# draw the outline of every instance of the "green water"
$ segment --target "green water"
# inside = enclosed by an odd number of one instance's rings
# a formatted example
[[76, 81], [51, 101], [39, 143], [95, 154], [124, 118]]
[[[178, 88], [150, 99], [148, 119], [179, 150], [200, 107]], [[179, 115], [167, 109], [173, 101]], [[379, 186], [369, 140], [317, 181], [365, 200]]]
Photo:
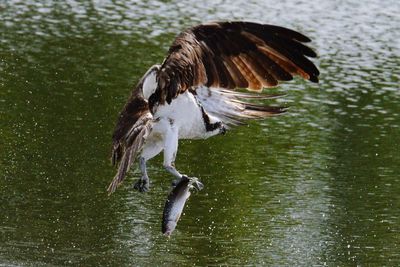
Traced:
[[[396, 0], [340, 1], [226, 1], [147, 1], [143, 2], [99, 1], [0, 1], [0, 266], [158, 266], [162, 265], [263, 266], [400, 266], [400, 28], [400, 2]], [[320, 84], [311, 84], [298, 79], [273, 90], [288, 95], [276, 101], [292, 108], [285, 115], [233, 129], [226, 135], [203, 141], [181, 141], [176, 165], [182, 172], [199, 177], [206, 188], [191, 197], [176, 230], [170, 240], [161, 235], [161, 215], [172, 177], [163, 170], [160, 155], [148, 164], [152, 185], [150, 193], [142, 194], [130, 189], [138, 174], [135, 170], [114, 195], [107, 196], [106, 189], [115, 172], [109, 161], [112, 131], [116, 119], [132, 88], [149, 66], [161, 62], [174, 36], [187, 27], [206, 20], [249, 20], [286, 26], [303, 32], [314, 40], [312, 46], [320, 53], [316, 62], [322, 72]]]

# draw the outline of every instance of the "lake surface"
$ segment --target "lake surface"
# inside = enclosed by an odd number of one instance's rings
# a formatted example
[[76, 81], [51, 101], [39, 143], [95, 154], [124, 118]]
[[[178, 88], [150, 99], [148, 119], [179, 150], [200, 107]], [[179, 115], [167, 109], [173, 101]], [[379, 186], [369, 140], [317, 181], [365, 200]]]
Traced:
[[[25, 1], [7, 0], [0, 3], [0, 266], [158, 266], [163, 265], [256, 266], [400, 266], [400, 4], [399, 0], [337, 1], [164, 1]], [[316, 62], [321, 71], [320, 84], [314, 84], [297, 79], [271, 91], [288, 95], [272, 102], [291, 107], [287, 114], [233, 129], [225, 135], [202, 141], [181, 141], [176, 165], [182, 172], [199, 177], [205, 185], [205, 190], [191, 196], [176, 230], [169, 240], [161, 235], [161, 214], [173, 178], [162, 167], [162, 157], [158, 156], [149, 163], [149, 173], [152, 183], [150, 192], [142, 195], [130, 188], [138, 175], [137, 170], [132, 172], [116, 193], [109, 197], [106, 189], [115, 172], [109, 161], [114, 123], [132, 88], [150, 65], [161, 62], [175, 35], [187, 27], [210, 20], [247, 20], [284, 26], [301, 31], [313, 39], [311, 45], [320, 54]]]

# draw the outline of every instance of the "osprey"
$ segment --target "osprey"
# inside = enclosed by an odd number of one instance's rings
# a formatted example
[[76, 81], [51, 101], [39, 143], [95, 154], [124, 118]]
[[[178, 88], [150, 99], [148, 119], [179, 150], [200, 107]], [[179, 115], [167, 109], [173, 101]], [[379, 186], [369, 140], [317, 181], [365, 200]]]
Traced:
[[[113, 136], [112, 159], [113, 165], [118, 165], [117, 173], [107, 189], [111, 194], [124, 179], [135, 158], [138, 158], [141, 176], [133, 187], [141, 192], [149, 191], [149, 179], [146, 168], [146, 162], [163, 151], [165, 169], [176, 178], [175, 183], [186, 177], [176, 169], [174, 163], [177, 152], [179, 139], [202, 139], [224, 133], [229, 126], [237, 125], [248, 119], [260, 119], [285, 112], [285, 108], [267, 106], [254, 102], [278, 96], [270, 94], [260, 94], [264, 88], [276, 86], [279, 81], [289, 81], [296, 75], [313, 82], [318, 82], [319, 71], [307, 57], [316, 57], [316, 52], [302, 43], [311, 42], [309, 38], [299, 32], [278, 26], [241, 21], [236, 22], [216, 22], [198, 25], [184, 31], [177, 36], [169, 50], [167, 56], [161, 65], [153, 65], [141, 79], [129, 98], [118, 119]], [[234, 90], [239, 87], [253, 92], [244, 93]]]

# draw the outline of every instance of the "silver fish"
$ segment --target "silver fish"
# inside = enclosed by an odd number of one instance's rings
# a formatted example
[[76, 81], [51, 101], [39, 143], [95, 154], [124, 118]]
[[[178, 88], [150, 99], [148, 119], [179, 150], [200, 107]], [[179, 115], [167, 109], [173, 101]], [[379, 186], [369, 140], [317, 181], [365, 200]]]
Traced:
[[181, 215], [185, 204], [191, 193], [190, 190], [194, 188], [198, 191], [204, 188], [202, 183], [195, 177], [191, 177], [183, 176], [177, 184], [172, 190], [168, 196], [164, 207], [162, 223], [162, 233], [166, 236], [170, 236], [175, 229], [178, 221]]

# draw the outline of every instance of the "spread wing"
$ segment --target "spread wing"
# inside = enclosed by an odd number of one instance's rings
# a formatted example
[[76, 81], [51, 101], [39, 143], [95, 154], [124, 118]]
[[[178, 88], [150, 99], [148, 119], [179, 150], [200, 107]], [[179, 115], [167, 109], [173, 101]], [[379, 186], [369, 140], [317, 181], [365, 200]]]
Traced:
[[[295, 31], [283, 27], [247, 22], [216, 22], [196, 26], [181, 33], [175, 40], [169, 50], [169, 54], [157, 72], [157, 83], [153, 92], [151, 87], [149, 98], [143, 93], [144, 80], [147, 76], [142, 79], [123, 110], [118, 120], [113, 137], [113, 163], [118, 165], [118, 171], [107, 191], [112, 193], [124, 178], [132, 162], [140, 151], [152, 127], [152, 107], [157, 104], [169, 103], [180, 94], [189, 90], [197, 92], [199, 101], [203, 103], [207, 111], [220, 117], [229, 124], [236, 125], [244, 119], [256, 119], [284, 112], [284, 109], [265, 106], [246, 101], [246, 99], [260, 100], [271, 97], [264, 95], [253, 95], [221, 90], [221, 88], [227, 89], [244, 88], [254, 91], [260, 91], [265, 87], [276, 86], [279, 81], [291, 80], [295, 74], [313, 82], [318, 82], [319, 71], [307, 57], [316, 57], [315, 52], [303, 43], [310, 42], [309, 38]], [[211, 87], [220, 88], [214, 89], [210, 92]]]
[[167, 102], [168, 103], [179, 94], [188, 90], [194, 90], [196, 86], [204, 85], [208, 87], [213, 87], [229, 89], [244, 88], [255, 91], [261, 91], [263, 87], [269, 87], [276, 86], [279, 81], [291, 80], [295, 74], [313, 82], [318, 82], [319, 71], [307, 57], [316, 57], [316, 53], [303, 43], [310, 42], [309, 38], [298, 32], [283, 27], [249, 22], [216, 22], [196, 26], [181, 33], [175, 40], [169, 50], [169, 54], [162, 65], [158, 77], [158, 88], [150, 100], [150, 104]]

